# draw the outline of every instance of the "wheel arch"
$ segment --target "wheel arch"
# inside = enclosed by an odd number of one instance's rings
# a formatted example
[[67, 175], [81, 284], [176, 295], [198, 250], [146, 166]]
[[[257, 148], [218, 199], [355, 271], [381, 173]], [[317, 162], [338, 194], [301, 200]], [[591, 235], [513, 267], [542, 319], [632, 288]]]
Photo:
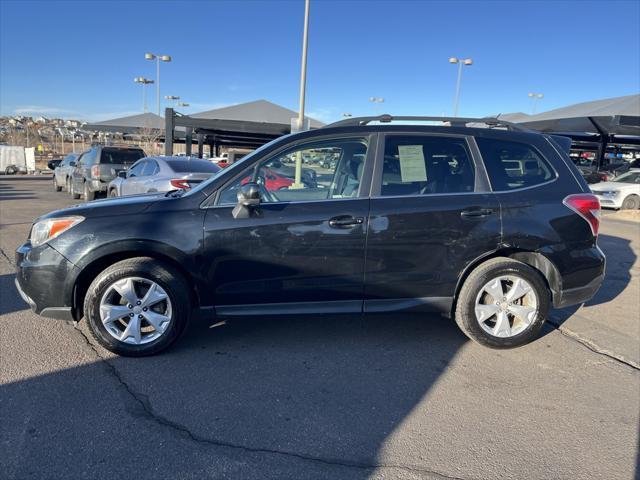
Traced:
[[450, 313], [452, 319], [456, 308], [457, 301], [462, 286], [472, 271], [485, 262], [494, 258], [503, 257], [519, 261], [533, 268], [540, 273], [550, 290], [553, 302], [559, 297], [562, 290], [562, 278], [556, 266], [545, 256], [542, 253], [524, 250], [505, 248], [488, 253], [477, 258], [468, 265], [463, 271], [458, 279]]
[[131, 258], [148, 257], [155, 259], [170, 266], [182, 274], [190, 287], [189, 295], [192, 306], [196, 307], [200, 305], [200, 295], [197, 281], [185, 266], [187, 262], [181, 261], [182, 254], [175, 255], [168, 246], [151, 242], [127, 242], [123, 243], [110, 244], [96, 252], [82, 258], [82, 263], [77, 266], [80, 272], [75, 279], [73, 287], [73, 302], [72, 311], [75, 321], [81, 320], [83, 313], [84, 299], [91, 283], [101, 272], [114, 263]]

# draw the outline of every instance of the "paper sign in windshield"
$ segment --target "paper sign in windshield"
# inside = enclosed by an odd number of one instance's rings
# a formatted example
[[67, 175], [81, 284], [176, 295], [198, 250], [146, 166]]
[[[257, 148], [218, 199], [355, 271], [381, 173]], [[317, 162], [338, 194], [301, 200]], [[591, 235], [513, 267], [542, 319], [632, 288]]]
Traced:
[[427, 175], [425, 162], [422, 145], [400, 145], [398, 147], [402, 182], [422, 182], [427, 181]]

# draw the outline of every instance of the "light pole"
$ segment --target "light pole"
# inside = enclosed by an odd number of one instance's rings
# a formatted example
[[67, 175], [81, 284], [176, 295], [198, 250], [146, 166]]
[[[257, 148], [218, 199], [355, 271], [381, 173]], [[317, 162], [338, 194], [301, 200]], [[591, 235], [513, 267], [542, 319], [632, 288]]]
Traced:
[[156, 91], [157, 109], [157, 113], [159, 116], [161, 112], [160, 107], [160, 61], [167, 62], [173, 61], [172, 60], [171, 56], [165, 55], [158, 55], [151, 53], [145, 53], [145, 59], [150, 60], [156, 60], [156, 65], [157, 69], [156, 74]]
[[174, 108], [178, 102], [179, 99], [180, 101], [180, 96], [168, 95], [167, 94], [164, 98], [169, 101], [171, 102], [175, 102], [174, 104]]
[[473, 60], [471, 58], [465, 59], [460, 59], [456, 57], [452, 57], [449, 59], [449, 63], [454, 64], [458, 64], [458, 72], [456, 85], [456, 89], [454, 101], [454, 109], [453, 116], [457, 117], [458, 113], [459, 99], [460, 93], [461, 81], [462, 69], [463, 65], [470, 66], [473, 64]]
[[544, 98], [544, 94], [540, 93], [528, 93], [528, 97], [532, 99], [532, 114], [535, 114], [536, 112], [537, 100]]
[[190, 106], [190, 104], [185, 102], [178, 102], [176, 105], [176, 107], [180, 107], [185, 108]]
[[144, 77], [135, 77], [133, 82], [137, 83], [142, 84], [143, 98], [143, 113], [147, 113], [146, 91], [146, 85], [148, 84], [152, 84], [155, 82], [152, 80], [148, 79]]
[[352, 114], [347, 112], [346, 112], [341, 115], [346, 118], [352, 117]]
[[385, 99], [381, 97], [375, 97], [371, 96], [373, 97], [369, 97], [368, 101], [374, 104], [374, 112], [377, 114], [379, 114], [378, 107], [377, 109], [377, 104], [381, 104], [385, 102]]
[[[299, 108], [297, 125], [298, 131], [302, 131], [304, 126], [304, 113], [305, 105], [306, 83], [306, 68], [307, 62], [308, 40], [309, 13], [310, 9], [310, 0], [305, 0], [305, 7], [302, 50], [300, 82], [299, 99]], [[302, 155], [299, 151], [296, 158], [294, 183], [291, 188], [298, 189], [305, 188], [301, 181], [302, 161]]]

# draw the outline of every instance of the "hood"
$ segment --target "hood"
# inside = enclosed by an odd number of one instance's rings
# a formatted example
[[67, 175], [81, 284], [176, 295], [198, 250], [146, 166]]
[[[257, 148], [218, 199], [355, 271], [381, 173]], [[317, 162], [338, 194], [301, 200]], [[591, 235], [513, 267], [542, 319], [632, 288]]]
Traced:
[[83, 216], [87, 218], [105, 216], [134, 214], [142, 212], [158, 201], [167, 200], [164, 193], [155, 193], [124, 197], [110, 198], [83, 203], [59, 210], [51, 212], [39, 218], [38, 220], [57, 217], [75, 215]]
[[618, 190], [625, 187], [635, 185], [631, 183], [627, 184], [619, 182], [614, 182], [608, 181], [606, 182], [602, 182], [595, 184], [591, 185], [591, 191], [605, 191]]

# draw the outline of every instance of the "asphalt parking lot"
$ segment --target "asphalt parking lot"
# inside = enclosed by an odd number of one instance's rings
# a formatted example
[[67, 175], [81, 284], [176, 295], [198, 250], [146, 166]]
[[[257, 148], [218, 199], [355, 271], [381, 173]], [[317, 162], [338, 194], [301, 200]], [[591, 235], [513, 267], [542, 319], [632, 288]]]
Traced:
[[235, 320], [216, 327], [210, 319], [198, 319], [175, 347], [160, 356], [140, 359], [118, 358], [94, 344], [84, 326], [36, 317], [19, 297], [13, 285], [13, 251], [27, 236], [32, 220], [42, 213], [76, 203], [66, 193], [54, 193], [49, 178], [0, 178], [0, 478], [172, 478], [419, 479], [572, 478], [632, 479], [640, 477], [638, 450], [640, 404], [640, 223], [619, 220], [614, 214], [604, 216], [599, 243], [607, 255], [607, 279], [597, 296], [582, 307], [555, 311], [541, 338], [526, 347], [508, 351], [490, 351], [467, 340], [452, 321], [415, 315], [300, 317]]

